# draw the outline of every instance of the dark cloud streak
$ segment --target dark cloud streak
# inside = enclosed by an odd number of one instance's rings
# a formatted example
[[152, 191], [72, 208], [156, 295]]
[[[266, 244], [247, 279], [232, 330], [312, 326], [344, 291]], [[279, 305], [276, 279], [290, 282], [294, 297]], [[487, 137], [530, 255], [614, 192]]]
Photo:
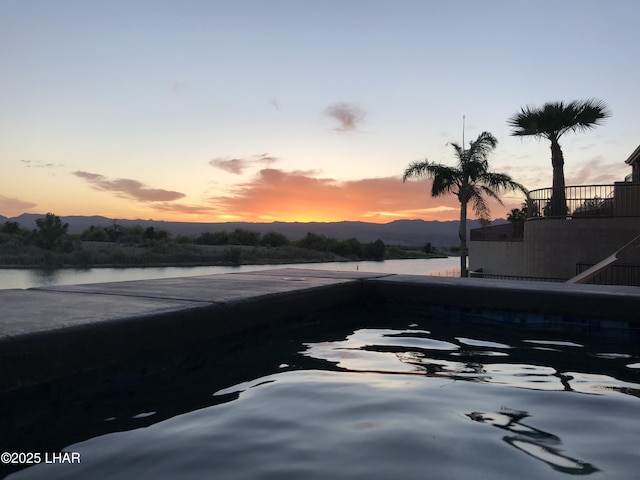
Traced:
[[256, 164], [262, 164], [268, 166], [278, 161], [278, 158], [265, 153], [254, 155], [248, 158], [216, 158], [209, 161], [209, 165], [223, 170], [236, 175], [240, 175], [246, 170]]
[[242, 174], [245, 169], [248, 168], [249, 164], [247, 160], [234, 158], [235, 159], [223, 159], [219, 158], [217, 159], [213, 159], [209, 161], [209, 165], [221, 169], [230, 173], [238, 175]]
[[185, 197], [185, 194], [179, 192], [160, 189], [151, 188], [136, 180], [122, 178], [110, 179], [102, 175], [83, 171], [75, 171], [74, 175], [87, 181], [91, 186], [97, 190], [111, 192], [123, 197], [148, 202], [163, 202], [174, 201]]

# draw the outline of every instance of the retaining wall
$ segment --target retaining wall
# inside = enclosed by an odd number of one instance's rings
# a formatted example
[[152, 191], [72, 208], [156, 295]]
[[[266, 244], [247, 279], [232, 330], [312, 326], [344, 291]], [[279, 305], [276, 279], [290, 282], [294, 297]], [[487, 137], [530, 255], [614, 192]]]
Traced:
[[[471, 241], [469, 248], [469, 263], [471, 271], [481, 269], [486, 273], [496, 275], [567, 280], [576, 275], [576, 264], [596, 264], [622, 247], [640, 233], [640, 218], [634, 217], [625, 218], [584, 218], [527, 220], [524, 227], [524, 240], [519, 242]], [[640, 265], [640, 250], [618, 262], [634, 265]]]

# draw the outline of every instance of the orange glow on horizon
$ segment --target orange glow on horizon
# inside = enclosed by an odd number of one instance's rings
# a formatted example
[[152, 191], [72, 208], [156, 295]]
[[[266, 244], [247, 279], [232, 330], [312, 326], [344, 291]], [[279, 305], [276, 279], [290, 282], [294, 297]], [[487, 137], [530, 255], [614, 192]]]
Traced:
[[[355, 211], [353, 215], [340, 211], [332, 212], [328, 210], [296, 210], [276, 215], [263, 214], [258, 212], [239, 215], [206, 213], [189, 213], [159, 210], [153, 208], [147, 209], [136, 209], [135, 213], [130, 209], [111, 209], [107, 211], [91, 208], [39, 208], [35, 207], [24, 211], [3, 213], [8, 217], [18, 216], [22, 213], [31, 213], [44, 214], [48, 212], [52, 212], [60, 216], [102, 216], [110, 219], [147, 220], [193, 223], [216, 223], [239, 222], [255, 223], [292, 222], [308, 223], [315, 222], [322, 223], [348, 221], [358, 221], [368, 223], [384, 224], [399, 220], [450, 221], [459, 221], [459, 209], [445, 208], [426, 208], [422, 210], [393, 212], [386, 211], [361, 213]], [[502, 207], [498, 205], [492, 209], [492, 219], [505, 218], [511, 208], [518, 208], [520, 204], [508, 205]], [[471, 214], [468, 218], [472, 219], [476, 216]]]
[[[23, 212], [43, 214], [51, 211], [59, 216], [82, 215], [88, 216], [97, 215], [113, 219], [148, 219], [181, 222], [212, 223], [239, 222], [263, 223], [282, 222], [328, 222], [357, 221], [382, 224], [398, 220], [450, 221], [459, 219], [460, 204], [454, 194], [434, 198], [430, 196], [431, 180], [402, 181], [400, 177], [369, 178], [345, 181], [328, 178], [319, 178], [308, 172], [290, 172], [266, 167], [243, 182], [219, 189], [222, 195], [208, 196], [194, 200], [193, 196], [167, 190], [153, 189], [138, 181], [107, 178], [95, 173], [84, 173], [75, 176], [86, 182], [83, 188], [74, 189], [74, 197], [84, 199], [81, 203], [62, 195], [49, 199], [45, 207], [35, 203], [27, 204], [17, 212], [8, 212], [24, 206], [18, 203], [1, 213], [7, 216], [16, 216]], [[516, 195], [504, 196], [505, 206], [489, 201], [493, 218], [504, 218], [509, 210], [520, 206], [523, 200]], [[4, 205], [0, 196], [0, 206], [12, 206], [9, 202]], [[167, 196], [157, 201], [153, 196]], [[475, 218], [470, 208], [469, 218]]]

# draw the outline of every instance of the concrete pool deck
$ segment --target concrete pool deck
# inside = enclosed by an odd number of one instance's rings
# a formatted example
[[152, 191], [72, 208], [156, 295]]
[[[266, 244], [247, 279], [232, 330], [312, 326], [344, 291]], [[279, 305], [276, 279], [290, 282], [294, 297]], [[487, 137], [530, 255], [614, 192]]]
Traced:
[[590, 327], [593, 334], [613, 323], [637, 331], [640, 318], [640, 288], [633, 287], [583, 285], [479, 279], [283, 268], [262, 271], [164, 279], [35, 288], [26, 290], [0, 290], [0, 391], [11, 390], [142, 356], [148, 351], [174, 348], [263, 326], [274, 320], [297, 317], [346, 305], [362, 305], [368, 303], [450, 307], [481, 315], [499, 311], [498, 321], [506, 315], [518, 320], [567, 317]]

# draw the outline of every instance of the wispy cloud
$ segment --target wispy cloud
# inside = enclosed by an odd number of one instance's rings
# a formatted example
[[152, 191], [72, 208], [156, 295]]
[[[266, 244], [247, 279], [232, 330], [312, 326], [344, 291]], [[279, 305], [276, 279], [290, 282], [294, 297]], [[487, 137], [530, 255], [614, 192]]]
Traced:
[[[596, 156], [588, 160], [576, 161], [573, 158], [565, 163], [565, 184], [570, 185], [581, 185], [608, 184], [624, 180], [625, 176], [631, 172], [631, 168], [622, 161], [609, 161], [602, 156]], [[527, 165], [520, 162], [515, 165], [496, 165], [494, 170], [509, 174], [512, 178], [531, 190], [543, 188], [550, 188], [552, 184], [552, 167], [550, 162], [531, 162]]]
[[239, 175], [243, 173], [251, 164], [245, 159], [241, 159], [237, 158], [229, 159], [218, 158], [210, 160], [209, 164], [214, 167], [218, 168], [233, 174]]
[[62, 164], [58, 164], [49, 162], [47, 163], [37, 160], [20, 160], [21, 163], [28, 168], [57, 168], [65, 166]]
[[160, 202], [153, 205], [153, 208], [158, 211], [177, 213], [192, 216], [210, 215], [217, 216], [219, 212], [214, 208], [208, 205], [190, 205], [172, 202]]
[[537, 164], [525, 165], [496, 165], [492, 170], [510, 175], [512, 179], [520, 183], [530, 190], [551, 186], [551, 176], [552, 170], [550, 164], [549, 166], [545, 165], [541, 166]]
[[342, 102], [338, 102], [328, 106], [324, 111], [325, 115], [338, 121], [338, 126], [334, 129], [337, 131], [357, 131], [359, 126], [363, 122], [364, 116], [364, 112], [357, 106]]
[[631, 173], [630, 167], [623, 162], [618, 161], [614, 162], [608, 161], [602, 156], [597, 156], [574, 167], [569, 166], [567, 169], [566, 180], [567, 185], [605, 184], [609, 184], [618, 181], [622, 181], [627, 174]]
[[136, 180], [121, 178], [110, 179], [102, 175], [83, 171], [77, 171], [72, 173], [78, 177], [83, 179], [97, 190], [111, 192], [116, 194], [121, 197], [133, 199], [148, 202], [164, 202], [177, 200], [185, 197], [184, 193], [161, 189], [151, 188]]
[[209, 161], [209, 165], [223, 170], [233, 174], [239, 175], [243, 173], [248, 169], [253, 167], [256, 165], [267, 167], [278, 161], [278, 158], [265, 153], [243, 158], [216, 158]]
[[37, 206], [37, 204], [6, 196], [0, 195], [0, 211], [3, 215], [8, 216], [16, 216], [21, 214]]

